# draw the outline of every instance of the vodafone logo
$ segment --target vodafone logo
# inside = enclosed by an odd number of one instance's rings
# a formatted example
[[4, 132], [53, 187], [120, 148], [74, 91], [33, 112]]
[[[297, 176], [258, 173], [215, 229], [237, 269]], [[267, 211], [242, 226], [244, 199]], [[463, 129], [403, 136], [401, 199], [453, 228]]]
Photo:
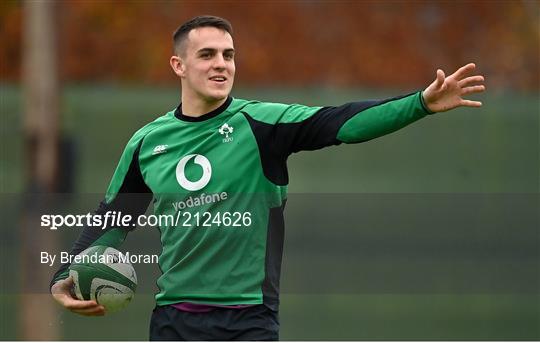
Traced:
[[[191, 154], [182, 158], [178, 163], [176, 169], [176, 176], [177, 180], [181, 187], [189, 191], [197, 191], [203, 188], [207, 185], [211, 178], [212, 170], [211, 165], [209, 161], [205, 156], [197, 154]], [[203, 170], [203, 174], [199, 180], [193, 182], [187, 179], [185, 175], [185, 170], [186, 164], [194, 157], [194, 163], [200, 165]]]

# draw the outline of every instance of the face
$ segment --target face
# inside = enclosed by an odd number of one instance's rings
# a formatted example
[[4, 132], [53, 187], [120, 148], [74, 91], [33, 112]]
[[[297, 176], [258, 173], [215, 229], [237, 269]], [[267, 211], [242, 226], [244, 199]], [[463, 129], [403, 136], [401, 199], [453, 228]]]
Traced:
[[201, 101], [208, 103], [213, 103], [225, 99], [231, 91], [233, 85], [235, 73], [234, 52], [233, 40], [230, 34], [225, 31], [212, 27], [202, 27], [190, 31], [182, 49], [180, 56], [173, 56], [171, 59], [171, 65], [176, 74], [182, 79], [182, 96], [184, 100]]

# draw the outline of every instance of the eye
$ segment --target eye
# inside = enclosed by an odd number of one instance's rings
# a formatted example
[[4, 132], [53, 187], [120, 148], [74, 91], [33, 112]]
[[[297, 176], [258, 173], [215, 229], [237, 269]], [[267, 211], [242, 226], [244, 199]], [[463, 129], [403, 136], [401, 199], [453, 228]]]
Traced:
[[225, 55], [224, 53], [224, 59], [228, 60], [232, 60], [234, 58], [234, 54], [230, 53], [226, 53]]

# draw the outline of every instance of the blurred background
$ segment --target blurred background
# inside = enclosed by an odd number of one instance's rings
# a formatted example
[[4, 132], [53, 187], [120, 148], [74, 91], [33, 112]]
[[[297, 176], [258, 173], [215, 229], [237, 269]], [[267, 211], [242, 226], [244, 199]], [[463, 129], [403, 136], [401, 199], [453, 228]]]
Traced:
[[[179, 105], [179, 81], [169, 68], [172, 34], [181, 23], [199, 14], [223, 16], [233, 23], [237, 69], [233, 97], [321, 106], [368, 99], [389, 97], [425, 88], [441, 67], [447, 74], [472, 60], [486, 79], [487, 93], [473, 98], [483, 101], [482, 109], [461, 109], [428, 117], [394, 134], [370, 142], [296, 154], [289, 159], [290, 183], [282, 277], [281, 340], [455, 340], [540, 339], [540, 293], [539, 174], [540, 5], [538, 1], [461, 1], [449, 2], [359, 1], [17, 1], [9, 0], [0, 2], [0, 188], [0, 258], [0, 340], [146, 340], [158, 266], [136, 266], [140, 283], [135, 301], [123, 312], [102, 318], [83, 318], [60, 310], [48, 294], [48, 281], [56, 269], [39, 264], [39, 252], [67, 250], [78, 233], [73, 229], [50, 231], [40, 228], [39, 216], [44, 213], [86, 213], [94, 209], [102, 197], [126, 142], [138, 128]], [[124, 249], [160, 253], [158, 230], [140, 229], [130, 235]]]

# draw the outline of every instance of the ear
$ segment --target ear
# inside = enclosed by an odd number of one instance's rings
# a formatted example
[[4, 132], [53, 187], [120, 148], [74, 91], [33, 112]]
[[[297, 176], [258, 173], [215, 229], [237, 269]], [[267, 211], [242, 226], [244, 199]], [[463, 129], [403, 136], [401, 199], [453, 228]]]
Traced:
[[173, 55], [170, 59], [170, 63], [172, 70], [173, 68], [174, 73], [180, 77], [184, 77], [185, 75], [185, 65], [182, 60], [179, 56]]

